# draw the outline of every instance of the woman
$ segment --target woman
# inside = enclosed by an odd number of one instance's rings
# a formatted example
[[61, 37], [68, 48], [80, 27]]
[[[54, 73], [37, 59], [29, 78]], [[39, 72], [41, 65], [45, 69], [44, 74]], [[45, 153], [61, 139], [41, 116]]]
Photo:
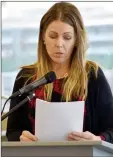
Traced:
[[[47, 12], [43, 17], [40, 23], [40, 27], [38, 47], [38, 61], [33, 65], [28, 66], [24, 66], [17, 76], [14, 86], [13, 93], [19, 89], [24, 85], [38, 79], [43, 76], [48, 72], [52, 70], [56, 73], [57, 79], [55, 82], [39, 88], [35, 90], [36, 97], [43, 100], [56, 102], [67, 101], [71, 101], [84, 100], [85, 102], [84, 124], [83, 128], [83, 132], [76, 132], [74, 129], [67, 137], [68, 140], [73, 140], [77, 141], [84, 140], [98, 140], [102, 139], [109, 142], [113, 143], [113, 121], [112, 123], [113, 115], [113, 99], [110, 88], [106, 79], [100, 67], [96, 63], [89, 61], [85, 60], [85, 55], [87, 48], [87, 43], [86, 34], [84, 26], [81, 15], [77, 8], [73, 5], [69, 3], [65, 2], [61, 2], [53, 5]], [[34, 135], [35, 121], [35, 98], [31, 102], [27, 103], [19, 109], [8, 118], [7, 132], [7, 136], [8, 140], [34, 141], [39, 139]], [[22, 96], [11, 100], [10, 107], [11, 108], [24, 99], [26, 96], [25, 94]]]

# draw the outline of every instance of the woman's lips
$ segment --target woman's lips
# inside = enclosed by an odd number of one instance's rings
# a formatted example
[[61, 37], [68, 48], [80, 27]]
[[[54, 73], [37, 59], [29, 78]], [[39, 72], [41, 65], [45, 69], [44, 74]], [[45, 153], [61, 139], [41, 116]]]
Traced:
[[59, 54], [59, 55], [64, 53], [60, 52], [57, 52], [54, 54]]
[[55, 55], [55, 57], [62, 57], [63, 55], [63, 53], [61, 52], [56, 52]]
[[60, 52], [57, 52], [54, 54], [58, 55], [62, 55], [64, 53]]

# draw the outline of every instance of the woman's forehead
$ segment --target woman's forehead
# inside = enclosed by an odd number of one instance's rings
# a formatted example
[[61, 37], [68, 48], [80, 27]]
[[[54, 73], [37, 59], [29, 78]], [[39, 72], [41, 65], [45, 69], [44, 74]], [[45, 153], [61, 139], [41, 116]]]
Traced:
[[47, 30], [47, 31], [51, 32], [49, 31], [54, 32], [59, 32], [70, 33], [74, 33], [74, 28], [70, 25], [69, 24], [59, 20], [56, 20], [52, 22], [48, 25]]

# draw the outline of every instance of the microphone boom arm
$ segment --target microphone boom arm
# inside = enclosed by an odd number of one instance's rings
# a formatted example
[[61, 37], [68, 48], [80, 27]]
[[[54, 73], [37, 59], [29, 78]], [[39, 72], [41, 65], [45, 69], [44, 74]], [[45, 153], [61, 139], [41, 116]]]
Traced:
[[33, 98], [35, 97], [35, 93], [31, 92], [33, 93], [30, 94], [23, 100], [14, 107], [8, 112], [4, 115], [1, 117], [1, 121], [2, 121], [15, 111], [19, 108], [24, 104], [29, 101]]

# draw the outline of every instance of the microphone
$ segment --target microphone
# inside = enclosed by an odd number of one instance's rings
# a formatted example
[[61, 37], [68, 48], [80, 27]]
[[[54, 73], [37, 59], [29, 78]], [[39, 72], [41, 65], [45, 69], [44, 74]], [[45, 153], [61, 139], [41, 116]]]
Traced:
[[41, 86], [46, 84], [54, 82], [56, 80], [56, 76], [55, 72], [51, 71], [49, 72], [42, 77], [40, 79], [33, 82], [23, 87], [16, 92], [14, 93], [9, 97], [10, 99], [15, 97], [19, 95], [21, 95], [25, 93], [28, 93]]
[[[16, 92], [11, 95], [8, 99], [8, 100], [15, 97], [19, 95], [19, 96], [25, 93], [30, 93], [26, 98], [14, 107], [8, 112], [4, 115], [1, 117], [1, 121], [3, 120], [19, 108], [28, 101], [29, 101], [33, 98], [35, 97], [35, 93], [30, 92], [37, 88], [43, 85], [54, 82], [56, 80], [56, 76], [54, 72], [52, 71], [51, 71], [49, 72], [42, 77], [38, 80], [35, 81], [31, 83], [26, 86], [23, 87]], [[7, 100], [5, 103], [6, 105]]]

